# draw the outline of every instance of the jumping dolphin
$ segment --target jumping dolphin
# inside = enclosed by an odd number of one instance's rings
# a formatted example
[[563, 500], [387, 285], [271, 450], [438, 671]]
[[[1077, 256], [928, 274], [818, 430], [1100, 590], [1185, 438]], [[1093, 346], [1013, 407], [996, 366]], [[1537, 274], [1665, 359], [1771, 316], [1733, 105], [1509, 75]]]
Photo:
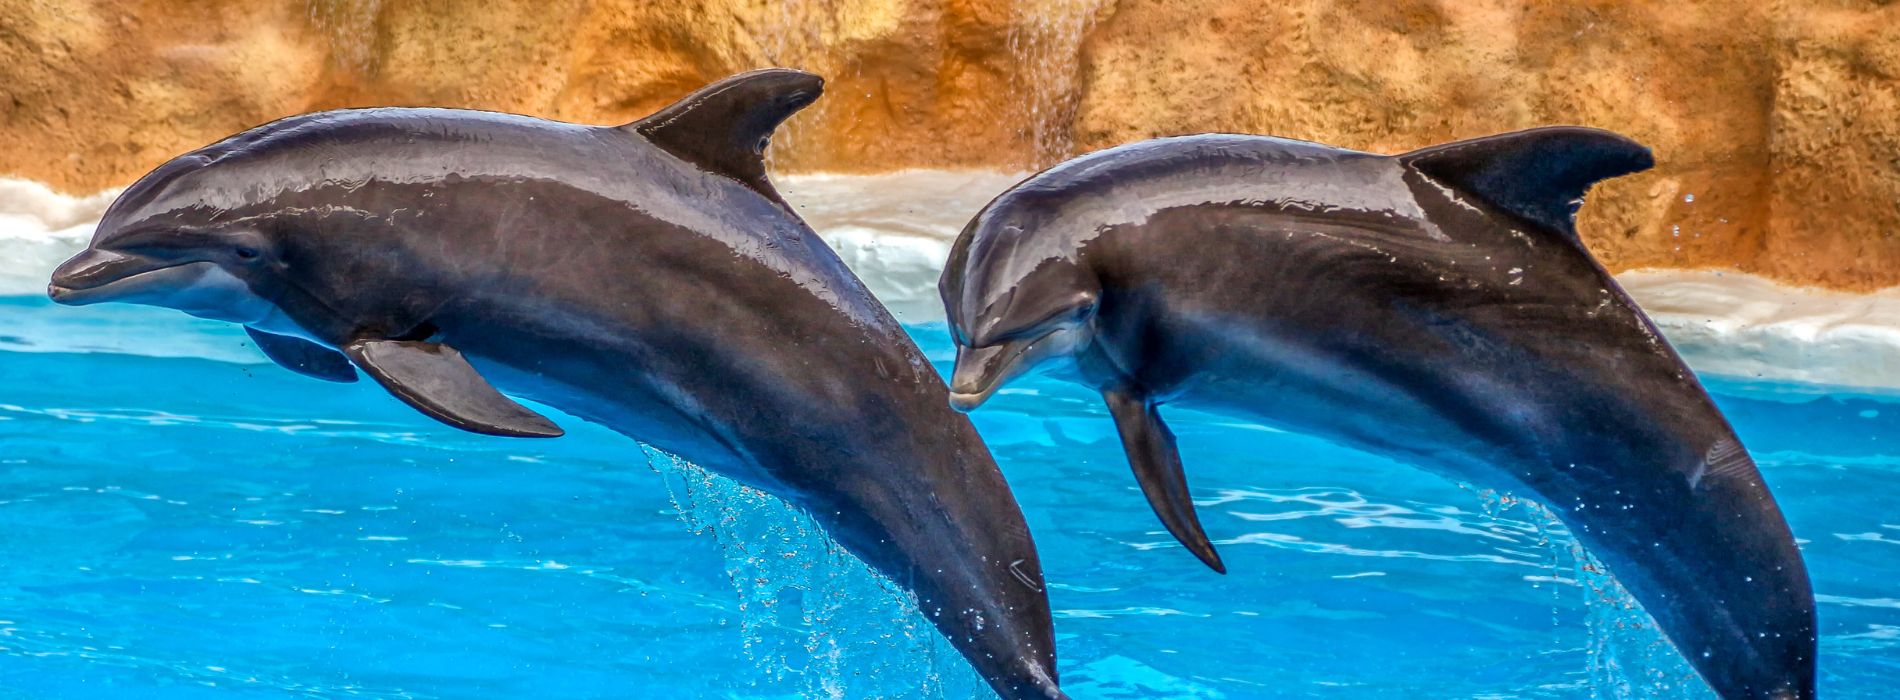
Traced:
[[503, 395], [523, 397], [592, 421], [781, 497], [811, 514], [845, 548], [913, 593], [924, 613], [1003, 698], [1059, 698], [1051, 617], [1036, 551], [1016, 501], [972, 424], [947, 406], [947, 390], [917, 346], [830, 249], [787, 207], [766, 179], [761, 155], [774, 128], [820, 95], [822, 79], [792, 70], [764, 70], [721, 80], [644, 119], [621, 127], [584, 126], [504, 114], [442, 109], [361, 109], [302, 115], [267, 124], [170, 161], [135, 183], [108, 209], [90, 247], [56, 270], [48, 294], [63, 304], [133, 301], [245, 325], [263, 353], [292, 371], [331, 381], [354, 381], [359, 369], [420, 412], [457, 428], [490, 435], [548, 437], [562, 434], [555, 424]]
[[958, 348], [951, 401], [971, 411], [1014, 376], [1049, 362], [1102, 392], [1140, 486], [1166, 527], [1209, 566], [1223, 568], [1194, 511], [1173, 436], [1157, 410], [1164, 402], [1202, 406], [1390, 456], [1460, 479], [1534, 494], [1557, 513], [1635, 596], [1711, 686], [1725, 699], [1808, 699], [1814, 696], [1816, 626], [1810, 585], [1796, 543], [1750, 456], [1687, 366], [1581, 243], [1572, 220], [1588, 187], [1653, 165], [1648, 149], [1607, 131], [1559, 126], [1459, 142], [1390, 157], [1264, 136], [1206, 135], [1151, 140], [1086, 155], [1037, 174], [997, 197], [970, 222], [955, 243], [939, 287]]

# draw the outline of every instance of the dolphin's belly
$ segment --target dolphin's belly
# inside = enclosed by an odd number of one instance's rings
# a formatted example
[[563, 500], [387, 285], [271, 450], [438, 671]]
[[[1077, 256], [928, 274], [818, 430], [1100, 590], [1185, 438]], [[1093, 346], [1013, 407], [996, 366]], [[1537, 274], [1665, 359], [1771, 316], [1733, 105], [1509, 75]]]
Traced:
[[1308, 435], [1367, 452], [1403, 460], [1454, 478], [1481, 478], [1490, 470], [1488, 454], [1495, 451], [1446, 416], [1404, 389], [1348, 372], [1322, 375], [1281, 371], [1251, 379], [1216, 375], [1203, 378], [1172, 402], [1190, 408], [1247, 418], [1272, 427]]
[[[1483, 384], [1458, 367], [1437, 366], [1404, 353], [1374, 351], [1322, 324], [1274, 329], [1237, 324], [1231, 315], [1180, 329], [1187, 352], [1180, 356], [1183, 364], [1192, 363], [1194, 369], [1182, 371], [1167, 401], [1186, 407], [1240, 417], [1410, 463], [1450, 478], [1488, 481], [1502, 487], [1499, 464], [1512, 461], [1521, 439], [1534, 439], [1536, 416], [1512, 415], [1531, 403], [1508, 387]], [[1499, 427], [1499, 421], [1525, 423], [1524, 429], [1515, 433]]]
[[[1636, 478], [1627, 472], [1656, 469], [1659, 459], [1671, 470], [1694, 470], [1695, 455], [1672, 457], [1679, 436], [1728, 433], [1691, 391], [1685, 391], [1672, 356], [1655, 350], [1630, 325], [1581, 314], [1557, 314], [1534, 307], [1467, 308], [1453, 322], [1440, 313], [1351, 314], [1341, 310], [1382, 308], [1343, 289], [1322, 289], [1332, 306], [1300, 303], [1277, 307], [1274, 297], [1258, 297], [1257, 324], [1226, 307], [1179, 307], [1162, 322], [1172, 339], [1165, 352], [1171, 402], [1237, 416], [1402, 461], [1448, 477], [1499, 488], [1525, 489], [1559, 502], [1573, 497], [1579, 481], [1595, 477], [1565, 471], [1580, 465], [1607, 478]], [[1568, 321], [1562, 333], [1541, 331], [1547, 316]]]
[[524, 369], [509, 359], [470, 353], [470, 362], [502, 392], [555, 408], [564, 413], [610, 429], [629, 438], [759, 488], [776, 491], [777, 483], [704, 427], [708, 423], [703, 416], [690, 415], [673, 402], [662, 399], [660, 391], [625, 380], [634, 374], [604, 367], [577, 372]]

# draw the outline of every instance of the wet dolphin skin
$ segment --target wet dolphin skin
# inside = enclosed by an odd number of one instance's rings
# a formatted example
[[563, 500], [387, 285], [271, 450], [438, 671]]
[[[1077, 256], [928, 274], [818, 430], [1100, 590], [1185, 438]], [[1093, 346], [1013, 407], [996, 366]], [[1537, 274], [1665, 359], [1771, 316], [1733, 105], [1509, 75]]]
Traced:
[[1649, 150], [1615, 134], [1586, 128], [1552, 127], [1448, 144], [1389, 157], [1270, 137], [1214, 134], [1147, 141], [1086, 155], [1040, 173], [998, 196], [970, 222], [956, 242], [939, 286], [958, 349], [951, 401], [973, 410], [1012, 378], [1046, 364], [1102, 392], [1141, 488], [1164, 525], [1207, 566], [1225, 568], [1194, 510], [1175, 440], [1159, 410], [1165, 404], [1189, 405], [1325, 438], [1481, 485], [1532, 494], [1555, 512], [1640, 602], [1712, 688], [1726, 700], [1803, 700], [1814, 697], [1816, 630], [1813, 595], [1800, 552], [1756, 465], [1691, 371], [1579, 240], [1572, 218], [1594, 182], [1651, 167]]
[[245, 325], [261, 350], [288, 369], [328, 381], [354, 381], [364, 372], [408, 405], [450, 426], [495, 436], [560, 436], [558, 425], [508, 398], [524, 397], [612, 429], [783, 498], [810, 513], [843, 547], [915, 595], [921, 610], [1003, 698], [1058, 698], [1052, 625], [1037, 554], [1021, 512], [986, 447], [967, 419], [950, 409], [944, 384], [901, 327], [781, 199], [766, 179], [762, 156], [774, 127], [821, 95], [822, 80], [798, 71], [766, 69], [722, 80], [645, 119], [620, 127], [584, 126], [504, 114], [440, 109], [361, 109], [303, 115], [261, 126], [168, 162], [127, 189], [107, 212], [90, 246], [55, 272], [48, 294], [63, 304], [132, 301]]

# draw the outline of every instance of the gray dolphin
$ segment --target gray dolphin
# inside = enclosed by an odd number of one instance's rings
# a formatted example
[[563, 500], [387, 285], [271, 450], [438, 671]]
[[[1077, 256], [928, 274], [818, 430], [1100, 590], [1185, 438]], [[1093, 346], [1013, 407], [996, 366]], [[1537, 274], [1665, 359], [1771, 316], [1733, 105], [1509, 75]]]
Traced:
[[1723, 699], [1807, 699], [1814, 695], [1816, 630], [1812, 593], [1800, 553], [1755, 464], [1691, 371], [1581, 243], [1572, 219], [1592, 183], [1651, 167], [1649, 150], [1612, 132], [1559, 126], [1460, 142], [1391, 157], [1269, 137], [1208, 135], [1152, 140], [1086, 155], [1037, 174], [997, 197], [970, 222], [956, 242], [939, 286], [959, 349], [951, 399], [962, 410], [974, 409], [1006, 381], [1041, 363], [1054, 363], [1103, 393], [1140, 486], [1167, 528], [1208, 565], [1223, 568], [1195, 515], [1174, 440], [1157, 407], [1174, 401], [1243, 416], [1407, 461], [1460, 479], [1534, 494], [1557, 513], [1638, 599]]
[[983, 442], [966, 418], [947, 408], [947, 390], [919, 349], [830, 249], [785, 205], [766, 179], [761, 155], [775, 126], [820, 96], [822, 79], [791, 70], [765, 70], [720, 81], [645, 119], [620, 127], [584, 126], [504, 114], [440, 109], [365, 109], [308, 114], [261, 126], [168, 162], [134, 184], [109, 208], [89, 248], [57, 269], [48, 293], [60, 303], [136, 302], [246, 325], [259, 348], [286, 368], [321, 379], [353, 382], [358, 368], [419, 411], [454, 427], [494, 436], [560, 436], [556, 425], [503, 395], [524, 397], [600, 424], [786, 499], [807, 511], [845, 548], [916, 595], [921, 609], [1003, 698], [1059, 698], [1050, 613], [1037, 554], [1018, 506]]

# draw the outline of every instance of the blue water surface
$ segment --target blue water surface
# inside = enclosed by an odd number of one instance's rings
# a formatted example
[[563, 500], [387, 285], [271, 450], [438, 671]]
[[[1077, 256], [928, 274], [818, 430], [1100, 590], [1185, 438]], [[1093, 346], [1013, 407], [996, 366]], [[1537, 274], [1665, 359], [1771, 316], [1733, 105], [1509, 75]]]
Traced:
[[[546, 441], [485, 438], [445, 429], [399, 404], [371, 383], [326, 385], [263, 363], [236, 328], [140, 307], [56, 308], [36, 298], [0, 300], [0, 698], [989, 697], [954, 653], [891, 591], [781, 504], [597, 428], [563, 418], [569, 437]], [[1710, 698], [1642, 614], [1539, 507], [1381, 459], [1217, 416], [1171, 411], [1204, 520], [1231, 568], [1225, 577], [1208, 572], [1161, 530], [1136, 488], [1098, 398], [1076, 386], [1038, 378], [1006, 391], [975, 417], [1020, 499], [1041, 549], [1056, 615], [1064, 686], [1077, 698]], [[1900, 404], [1889, 398], [1713, 379], [1711, 387], [1755, 454], [1802, 542], [1821, 602], [1823, 698], [1893, 698], [1900, 659]], [[943, 370], [952, 354], [941, 326], [910, 329]]]

